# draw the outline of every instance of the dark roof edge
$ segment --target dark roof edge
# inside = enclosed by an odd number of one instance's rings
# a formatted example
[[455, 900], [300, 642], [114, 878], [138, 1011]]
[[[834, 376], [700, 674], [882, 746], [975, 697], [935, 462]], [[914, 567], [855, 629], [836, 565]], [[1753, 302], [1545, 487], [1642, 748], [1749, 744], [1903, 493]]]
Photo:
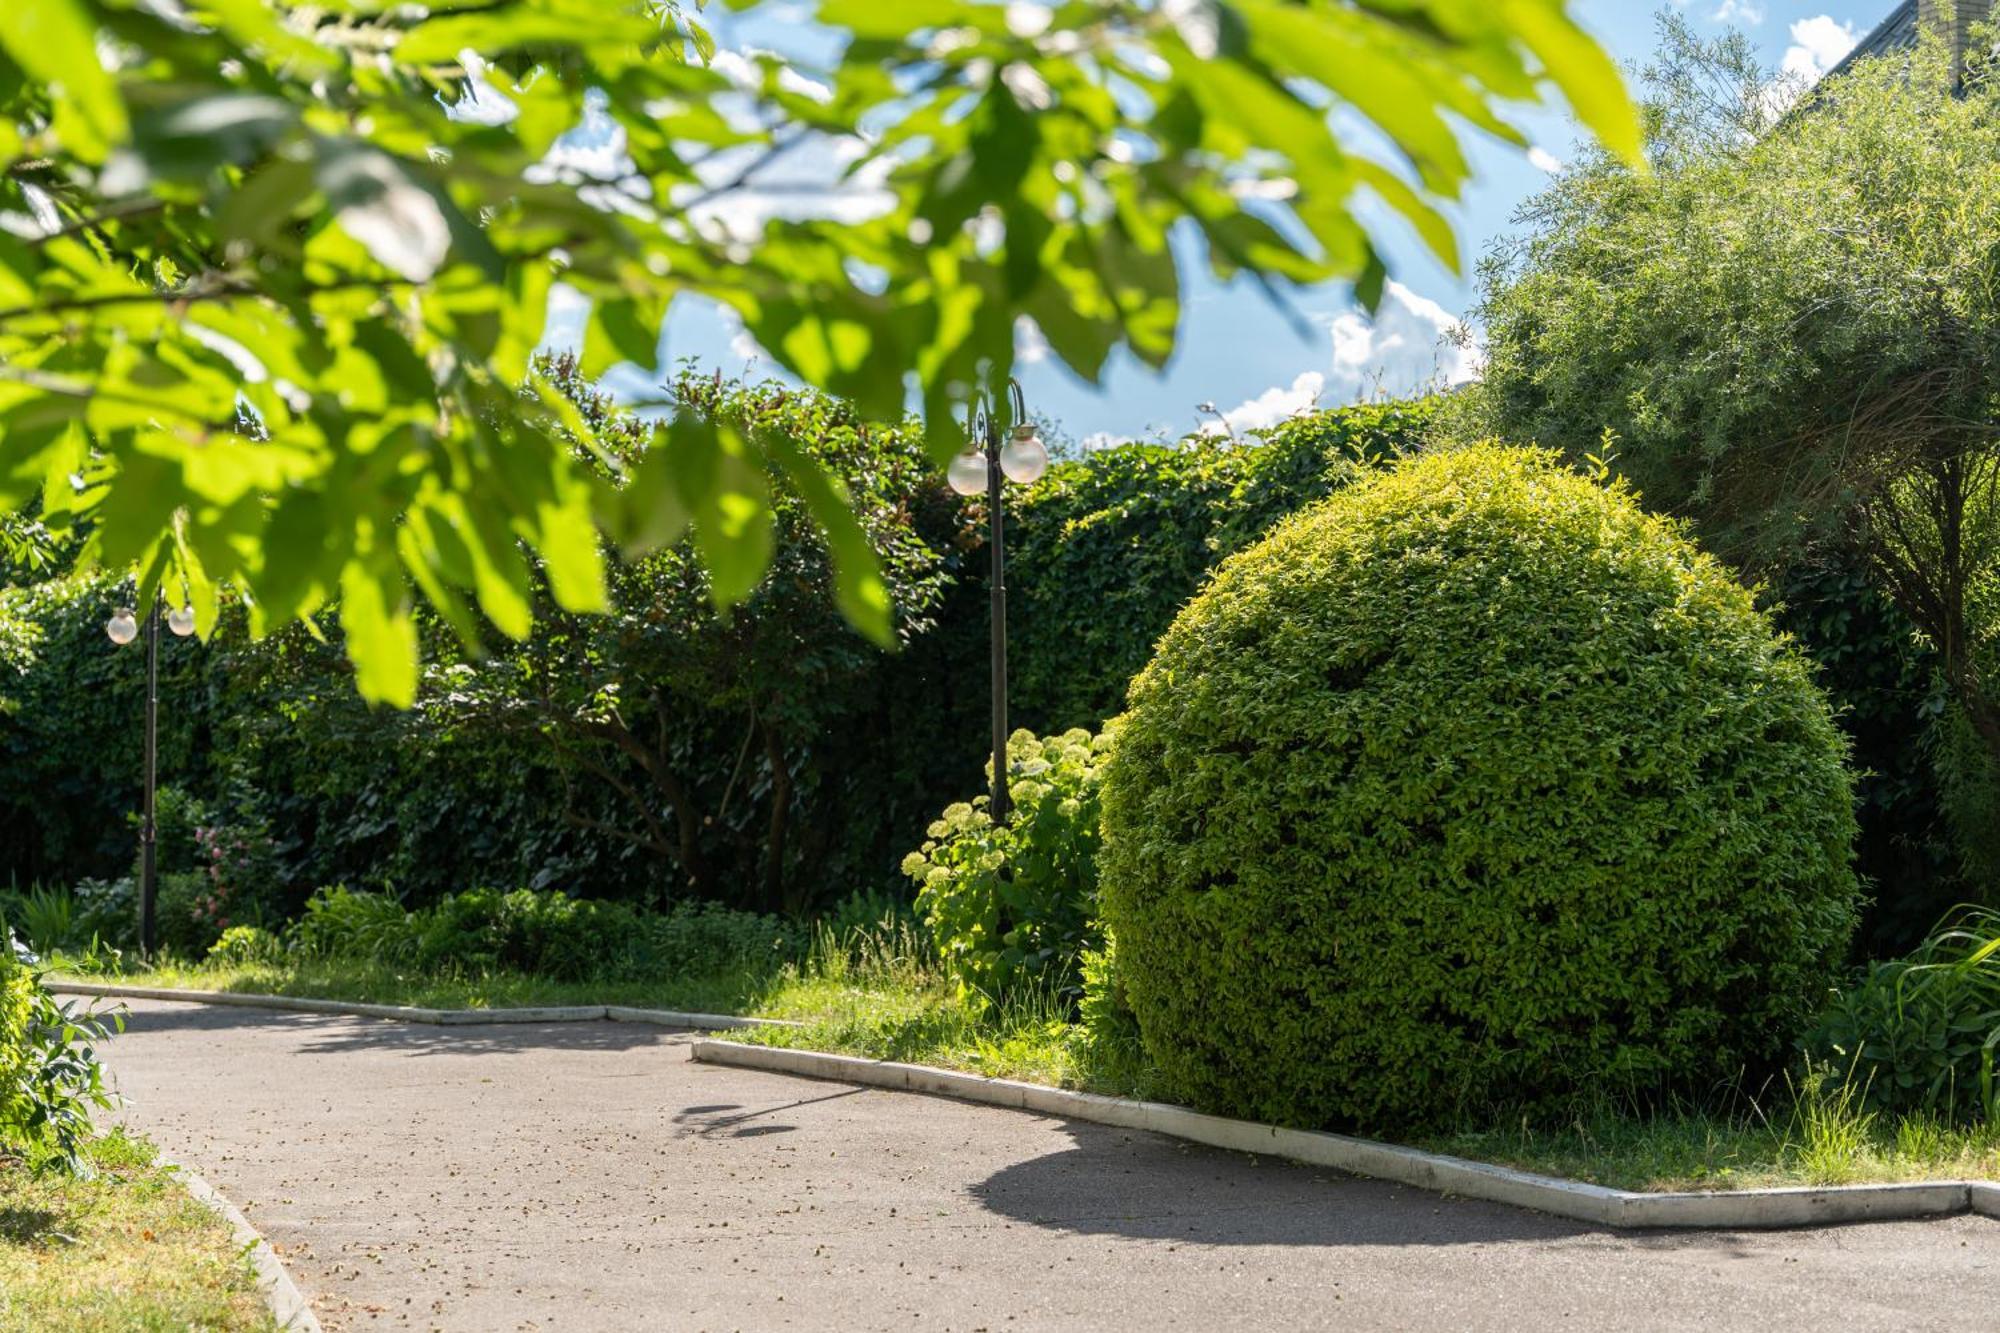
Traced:
[[1897, 51], [1914, 49], [1917, 43], [1918, 21], [1918, 0], [1903, 0], [1824, 77], [1831, 78], [1841, 73], [1860, 60]]

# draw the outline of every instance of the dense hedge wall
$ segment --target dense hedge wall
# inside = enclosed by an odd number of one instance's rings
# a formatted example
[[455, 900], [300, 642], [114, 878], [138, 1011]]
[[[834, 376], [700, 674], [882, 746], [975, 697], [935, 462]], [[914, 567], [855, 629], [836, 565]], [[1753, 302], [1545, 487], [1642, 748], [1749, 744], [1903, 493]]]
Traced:
[[1009, 512], [1008, 551], [1013, 721], [1043, 734], [1099, 724], [1123, 708], [1126, 685], [1148, 659], [1157, 640], [1218, 561], [1260, 538], [1274, 523], [1347, 484], [1359, 470], [1419, 444], [1436, 409], [1430, 399], [1341, 408], [1288, 419], [1240, 444], [1220, 436], [1196, 437], [1174, 445], [1131, 443], [1058, 464]]
[[1147, 1049], [1175, 1095], [1208, 1109], [1289, 1123], [1406, 1130], [1476, 1108], [1557, 1111], [1578, 1095], [1701, 1087], [1775, 1062], [1827, 991], [1854, 925], [1852, 793], [1842, 741], [1807, 660], [1777, 634], [1729, 572], [1631, 500], [1532, 451], [1481, 447], [1421, 457], [1349, 488], [1228, 562], [1176, 621], [1136, 682], [1103, 785], [1102, 907]]
[[[601, 828], [633, 822], [631, 803], [579, 763], [573, 730], [594, 720], [595, 682], [616, 682], [627, 698], [651, 685], [696, 682], [717, 705], [675, 701], [645, 744], [670, 756], [701, 816], [701, 852], [711, 883], [693, 892], [759, 908], [806, 906], [897, 882], [897, 864], [938, 809], [939, 793], [977, 790], [988, 732], [986, 559], [982, 510], [909, 473], [921, 448], [910, 434], [867, 428], [824, 399], [726, 387], [705, 390], [711, 408], [744, 417], [779, 411], [846, 472], [857, 495], [893, 494], [896, 524], [926, 545], [943, 586], [913, 619], [901, 653], [842, 660], [821, 598], [811, 618], [798, 612], [819, 570], [809, 550], [782, 554], [774, 567], [788, 582], [737, 613], [755, 632], [701, 623], [700, 590], [659, 569], [622, 618], [575, 624], [546, 607], [535, 647], [472, 664], [441, 625], [425, 626], [428, 666], [419, 705], [407, 714], [367, 708], [356, 695], [339, 647], [293, 631], [252, 646], [233, 623], [209, 642], [163, 640], [161, 781], [187, 790], [212, 819], [253, 822], [274, 837], [292, 905], [320, 884], [389, 887], [415, 904], [476, 884], [559, 887], [592, 896], [655, 900], [689, 892], [673, 863]], [[1120, 708], [1128, 679], [1216, 560], [1256, 539], [1271, 522], [1342, 485], [1360, 465], [1415, 442], [1429, 417], [1426, 403], [1342, 408], [1286, 422], [1250, 442], [1203, 436], [1178, 446], [1133, 443], [1057, 464], [1035, 488], [1009, 488], [1014, 720], [1024, 725], [1091, 725]], [[143, 654], [111, 648], [101, 629], [121, 590], [106, 582], [68, 579], [0, 593], [0, 702], [0, 781], [0, 876], [59, 883], [130, 870], [140, 762]], [[750, 717], [770, 718], [784, 745], [791, 812], [781, 898], [764, 897], [773, 769], [762, 744], [745, 745]], [[752, 699], [751, 686], [795, 679], [785, 700]], [[571, 700], [526, 688], [537, 673], [570, 686]], [[685, 619], [697, 629], [667, 642], [660, 629]], [[769, 666], [722, 672], [742, 652]], [[194, 869], [181, 849], [165, 868]]]

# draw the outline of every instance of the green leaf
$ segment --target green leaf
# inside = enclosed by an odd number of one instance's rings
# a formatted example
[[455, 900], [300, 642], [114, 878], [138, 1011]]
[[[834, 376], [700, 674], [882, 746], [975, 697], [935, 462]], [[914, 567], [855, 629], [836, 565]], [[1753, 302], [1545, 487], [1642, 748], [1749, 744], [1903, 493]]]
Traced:
[[1644, 169], [1643, 134], [1638, 114], [1615, 64], [1603, 49], [1567, 16], [1563, 0], [1500, 0], [1498, 14], [1536, 55], [1550, 79], [1559, 87], [1579, 118], [1610, 149], [1636, 168]]
[[649, 374], [657, 373], [660, 323], [665, 314], [664, 303], [616, 297], [596, 300], [586, 323], [581, 355], [581, 372], [588, 377], [597, 377], [622, 361], [631, 361]]
[[233, 93], [193, 98], [149, 109], [136, 126], [134, 147], [150, 173], [159, 179], [199, 179], [223, 164], [245, 163], [265, 154], [300, 123], [296, 108], [280, 98], [262, 94]]
[[843, 489], [822, 467], [803, 456], [789, 438], [775, 431], [765, 438], [765, 446], [797, 487], [827, 543], [834, 560], [836, 602], [851, 625], [882, 647], [893, 647], [892, 606], [878, 558]]
[[355, 668], [357, 686], [364, 698], [405, 708], [414, 703], [418, 678], [418, 645], [415, 625], [408, 606], [406, 589], [394, 560], [384, 555], [351, 561], [342, 569], [340, 618], [348, 658]]
[[666, 434], [667, 455], [679, 496], [692, 516], [695, 542], [710, 576], [711, 597], [718, 609], [725, 609], [747, 598], [764, 576], [774, 548], [773, 515], [769, 505], [764, 472], [751, 460], [746, 442], [734, 428], [685, 413], [676, 418]]
[[[75, 0], [12, 0], [0, 6], [0, 45], [30, 77], [61, 90], [55, 101], [57, 123], [69, 149], [95, 161], [127, 135], [127, 118], [114, 81], [98, 57], [94, 27], [84, 7]], [[79, 129], [88, 132], [86, 142], [67, 142], [84, 136], [68, 132]]]

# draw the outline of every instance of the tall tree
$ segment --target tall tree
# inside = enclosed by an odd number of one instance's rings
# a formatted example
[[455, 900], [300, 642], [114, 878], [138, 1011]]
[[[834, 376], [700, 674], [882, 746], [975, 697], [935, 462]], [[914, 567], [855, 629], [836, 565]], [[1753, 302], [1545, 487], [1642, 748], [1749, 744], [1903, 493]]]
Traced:
[[[916, 385], [937, 454], [951, 451], [953, 405], [1012, 369], [1016, 317], [1030, 315], [1068, 366], [1094, 379], [1117, 350], [1162, 365], [1178, 333], [1176, 236], [1223, 274], [1248, 273], [1278, 295], [1291, 283], [1350, 277], [1371, 300], [1386, 269], [1353, 204], [1380, 197], [1449, 261], [1455, 244], [1436, 202], [1455, 196], [1469, 175], [1458, 125], [1523, 142], [1500, 111], [1554, 86], [1614, 150], [1637, 151], [1636, 119], [1614, 68], [1556, 0], [1072, 0], [1004, 5], [957, 0], [823, 0], [816, 17], [837, 40], [825, 68], [717, 51], [681, 0], [312, 0], [34, 0], [0, 7], [0, 509], [40, 496], [44, 521], [89, 527], [84, 558], [193, 599], [203, 629], [214, 624], [217, 585], [241, 588], [260, 632], [337, 601], [362, 692], [406, 703], [417, 685], [416, 593], [473, 640], [476, 608], [509, 636], [526, 636], [533, 618], [523, 540], [543, 558], [556, 603], [579, 612], [606, 604], [599, 528], [630, 548], [659, 547], [691, 529], [718, 604], [748, 596], [770, 556], [772, 513], [756, 442], [693, 421], [622, 483], [593, 484], [562, 441], [581, 419], [529, 366], [558, 284], [590, 302], [581, 353], [587, 375], [623, 359], [654, 370], [657, 329], [678, 293], [722, 300], [787, 370], [879, 417], [899, 417]], [[842, 610], [879, 641], [892, 637], [891, 599], [858, 525], [822, 472], [802, 461], [796, 479], [836, 552]], [[1340, 111], [1359, 115], [1393, 151], [1383, 161], [1334, 128]]]
[[1616, 461], [1653, 505], [1691, 515], [1725, 555], [1756, 570], [1795, 565], [1827, 541], [1858, 547], [1895, 603], [1935, 646], [1947, 684], [1990, 754], [2000, 760], [2000, 594], [2000, 100], [1992, 66], [1974, 63], [1956, 85], [1950, 52], [1932, 35], [1911, 54], [1869, 60], [1805, 94], [1748, 79], [1741, 48], [1702, 48], [1672, 25], [1650, 153], [1658, 170], [1644, 176], [1602, 155], [1587, 160], [1527, 207], [1525, 239], [1488, 266], [1482, 311], [1491, 354], [1479, 402], [1491, 427], [1589, 454], [1613, 433]]

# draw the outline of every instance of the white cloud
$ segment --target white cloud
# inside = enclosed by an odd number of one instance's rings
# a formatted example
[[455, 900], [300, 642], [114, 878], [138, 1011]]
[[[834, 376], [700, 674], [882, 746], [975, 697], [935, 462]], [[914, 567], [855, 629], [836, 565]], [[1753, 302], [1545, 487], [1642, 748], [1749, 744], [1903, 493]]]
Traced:
[[1472, 380], [1479, 374], [1480, 354], [1477, 347], [1461, 345], [1457, 338], [1463, 322], [1436, 302], [1392, 280], [1386, 285], [1380, 306], [1373, 319], [1359, 311], [1343, 312], [1328, 321], [1334, 357], [1326, 388], [1342, 402], [1380, 395], [1398, 396], [1433, 387], [1448, 387]]
[[1223, 419], [1204, 422], [1200, 429], [1203, 434], [1238, 434], [1271, 426], [1284, 419], [1312, 409], [1325, 391], [1326, 377], [1319, 372], [1307, 371], [1298, 375], [1289, 387], [1273, 387], [1225, 412], [1215, 413]]
[[1051, 348], [1046, 337], [1031, 317], [1024, 315], [1017, 317], [1014, 328], [1016, 361], [1023, 364], [1035, 364], [1046, 360], [1050, 354]]
[[1723, 0], [1710, 15], [1711, 21], [1722, 23], [1736, 21], [1752, 26], [1761, 24], [1767, 16], [1766, 7], [1758, 0]]
[[1527, 158], [1531, 165], [1548, 174], [1555, 175], [1566, 169], [1566, 164], [1550, 152], [1539, 146], [1531, 146], [1528, 151]]
[[1099, 431], [1086, 436], [1079, 442], [1079, 447], [1086, 452], [1094, 451], [1131, 443], [1131, 437], [1116, 434], [1111, 432]]
[[1789, 27], [1791, 42], [1781, 61], [1781, 73], [1810, 84], [1821, 78], [1850, 53], [1859, 39], [1852, 22], [1838, 21], [1828, 15], [1822, 14], [1791, 23]]

